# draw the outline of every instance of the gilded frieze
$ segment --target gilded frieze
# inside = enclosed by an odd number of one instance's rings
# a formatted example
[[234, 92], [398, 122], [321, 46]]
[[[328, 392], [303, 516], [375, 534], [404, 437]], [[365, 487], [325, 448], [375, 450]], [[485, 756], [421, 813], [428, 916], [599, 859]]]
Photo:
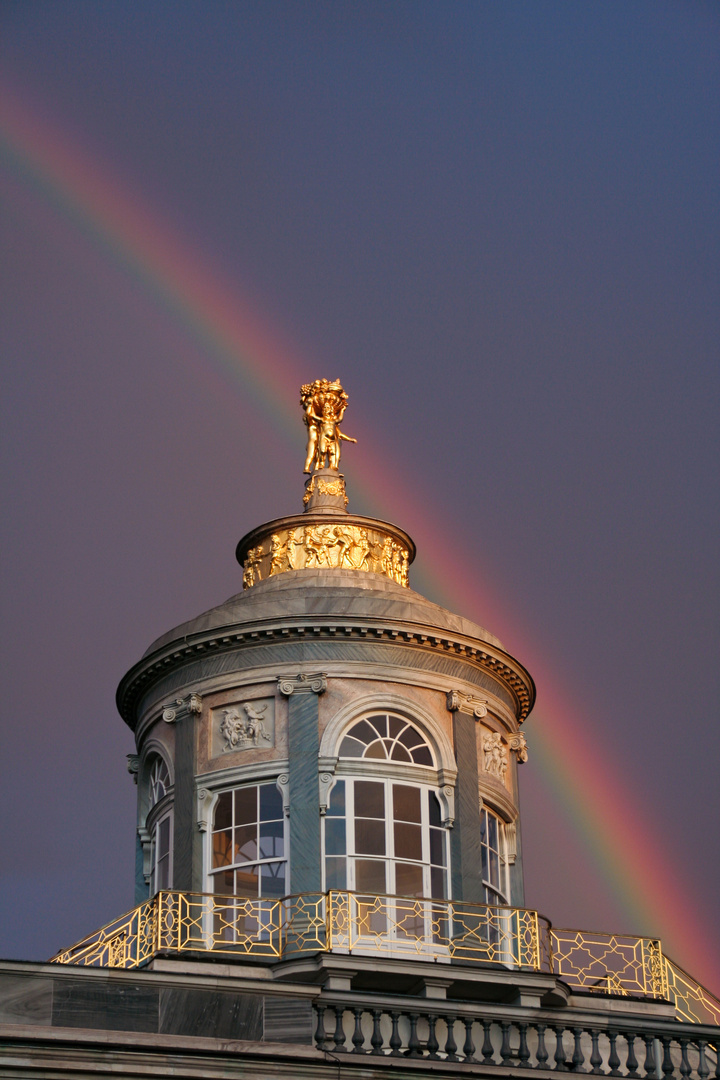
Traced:
[[243, 565], [243, 584], [246, 589], [269, 577], [292, 570], [323, 568], [359, 570], [381, 574], [407, 588], [410, 556], [409, 550], [391, 537], [376, 530], [349, 524], [332, 522], [308, 524], [276, 531], [270, 537], [248, 550]]

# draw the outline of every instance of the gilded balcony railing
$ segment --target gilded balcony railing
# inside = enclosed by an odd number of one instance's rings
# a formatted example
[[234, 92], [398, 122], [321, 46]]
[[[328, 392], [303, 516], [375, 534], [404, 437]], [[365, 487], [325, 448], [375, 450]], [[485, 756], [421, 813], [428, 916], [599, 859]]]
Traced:
[[460, 961], [500, 967], [554, 973], [573, 989], [605, 994], [638, 996], [673, 1002], [678, 1020], [720, 1025], [720, 1002], [664, 955], [658, 939], [554, 929], [536, 911], [450, 901], [332, 891], [325, 894], [303, 894], [275, 899], [164, 891], [52, 958], [51, 962], [100, 967], [137, 968], [159, 953], [200, 952], [271, 960], [302, 953], [326, 951], [423, 959], [449, 963]]

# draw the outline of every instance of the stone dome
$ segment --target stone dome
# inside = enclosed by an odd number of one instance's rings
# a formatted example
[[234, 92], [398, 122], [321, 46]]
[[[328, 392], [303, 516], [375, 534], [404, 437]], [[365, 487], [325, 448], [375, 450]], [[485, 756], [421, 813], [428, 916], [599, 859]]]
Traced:
[[167, 632], [153, 642], [144, 654], [144, 659], [178, 641], [226, 628], [234, 628], [266, 621], [305, 619], [313, 616], [388, 621], [448, 632], [481, 641], [504, 651], [501, 642], [484, 628], [431, 602], [418, 593], [381, 575], [346, 569], [302, 569], [269, 578]]

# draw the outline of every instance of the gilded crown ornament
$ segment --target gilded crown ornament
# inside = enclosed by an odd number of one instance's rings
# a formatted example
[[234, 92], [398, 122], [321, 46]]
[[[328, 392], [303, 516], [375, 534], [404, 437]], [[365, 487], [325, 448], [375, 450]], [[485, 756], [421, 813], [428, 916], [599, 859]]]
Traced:
[[348, 396], [337, 379], [332, 382], [326, 379], [319, 379], [301, 387], [300, 403], [304, 414], [304, 421], [308, 430], [308, 437], [304, 473], [310, 473], [327, 468], [335, 471], [339, 468], [341, 441], [357, 443], [357, 440], [346, 435], [339, 429], [348, 403]]

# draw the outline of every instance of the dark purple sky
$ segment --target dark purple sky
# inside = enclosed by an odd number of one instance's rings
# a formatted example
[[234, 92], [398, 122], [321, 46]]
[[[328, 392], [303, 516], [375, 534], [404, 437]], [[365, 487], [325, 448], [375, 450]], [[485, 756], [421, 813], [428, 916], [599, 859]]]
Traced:
[[[662, 934], [672, 956], [720, 992], [718, 788], [718, 410], [720, 9], [716, 3], [309, 3], [25, 2], [0, 7], [0, 86], [140, 203], [307, 362], [302, 379], [339, 376], [351, 395], [346, 428], [362, 440], [343, 455], [352, 508], [380, 513], [380, 505], [353, 499], [353, 463], [366, 482], [363, 441], [388, 453], [413, 510], [400, 522], [420, 543], [415, 582], [446, 603], [441, 580], [469, 580], [465, 613], [498, 634], [537, 677], [539, 708], [526, 727], [532, 755], [522, 774], [528, 901], [561, 925]], [[4, 153], [0, 157], [2, 206], [3, 512], [3, 751], [0, 955], [41, 959], [131, 906], [135, 790], [124, 766], [134, 742], [114, 708], [115, 684], [155, 636], [241, 589], [233, 546], [244, 531], [301, 505], [302, 423], [289, 443], [249, 382], [228, 380], [186, 325], [54, 198]], [[661, 850], [668, 895], [688, 894], [687, 932], [662, 924], [633, 875], [598, 864], [592, 841], [603, 833], [602, 814], [587, 828], [531, 750], [546, 712], [562, 697], [569, 718], [611, 764], [608, 805], [640, 808], [609, 843], [648, 834]], [[430, 564], [421, 537], [445, 533], [472, 554], [471, 566]]]

